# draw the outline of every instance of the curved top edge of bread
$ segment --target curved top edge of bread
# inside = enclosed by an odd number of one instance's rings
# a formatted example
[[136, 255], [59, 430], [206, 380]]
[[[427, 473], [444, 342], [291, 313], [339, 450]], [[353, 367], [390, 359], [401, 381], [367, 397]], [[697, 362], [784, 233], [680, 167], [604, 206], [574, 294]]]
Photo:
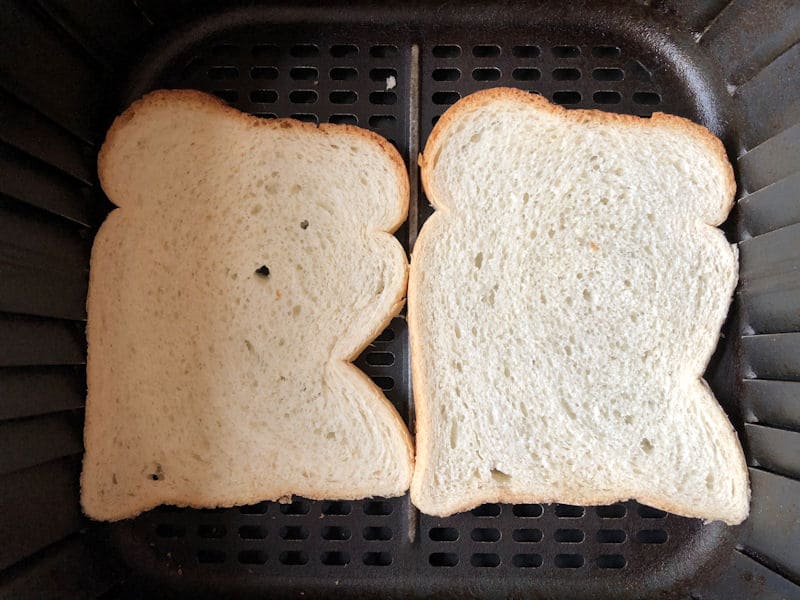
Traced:
[[451, 126], [461, 118], [463, 114], [480, 109], [494, 102], [506, 102], [531, 107], [544, 112], [548, 112], [561, 118], [578, 123], [590, 122], [642, 128], [673, 128], [705, 145], [710, 155], [717, 159], [726, 182], [724, 194], [727, 204], [720, 208], [721, 219], [715, 225], [723, 222], [732, 208], [736, 187], [735, 177], [724, 146], [721, 141], [705, 127], [682, 117], [661, 112], [655, 112], [650, 118], [627, 114], [612, 113], [594, 109], [567, 109], [551, 102], [541, 95], [507, 87], [498, 87], [472, 93], [453, 104], [441, 117], [434, 127], [419, 158], [421, 170], [421, 181], [426, 194], [436, 206], [436, 194], [431, 185], [430, 174], [432, 165], [428, 163], [430, 157], [435, 155]]
[[290, 118], [265, 119], [233, 108], [216, 96], [195, 89], [159, 89], [146, 94], [134, 102], [114, 119], [106, 134], [97, 159], [98, 175], [101, 185], [105, 189], [108, 160], [108, 155], [122, 129], [139, 113], [166, 104], [174, 106], [176, 102], [190, 105], [200, 110], [225, 113], [228, 118], [234, 119], [248, 126], [273, 129], [293, 129], [319, 135], [351, 135], [378, 146], [396, 170], [397, 179], [400, 186], [399, 204], [401, 209], [396, 220], [386, 228], [380, 228], [392, 234], [405, 222], [408, 212], [409, 184], [404, 161], [396, 148], [384, 138], [374, 132], [354, 125], [344, 124], [323, 123], [318, 125]]

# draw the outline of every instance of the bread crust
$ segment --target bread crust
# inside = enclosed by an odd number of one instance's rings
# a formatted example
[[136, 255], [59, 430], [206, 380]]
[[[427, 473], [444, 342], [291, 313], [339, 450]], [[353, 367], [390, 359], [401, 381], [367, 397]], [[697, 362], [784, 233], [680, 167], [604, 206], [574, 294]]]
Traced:
[[427, 161], [440, 149], [443, 137], [451, 125], [465, 113], [481, 108], [498, 100], [512, 102], [525, 106], [532, 106], [541, 111], [548, 112], [577, 123], [588, 122], [596, 122], [643, 128], [673, 129], [685, 135], [693, 137], [706, 147], [709, 154], [717, 159], [720, 169], [724, 174], [726, 185], [725, 196], [727, 203], [721, 207], [719, 220], [708, 224], [716, 226], [723, 222], [732, 208], [736, 187], [733, 170], [722, 142], [706, 128], [685, 118], [656, 111], [649, 119], [632, 115], [606, 112], [594, 109], [568, 109], [550, 102], [542, 96], [514, 88], [499, 87], [476, 92], [461, 99], [450, 107], [436, 123], [427, 141], [423, 152], [420, 156], [421, 179], [425, 193], [435, 208], [440, 209], [446, 208], [431, 188], [430, 171], [427, 167]]
[[[195, 90], [155, 90], [136, 101], [115, 119], [98, 154], [98, 176], [104, 189], [109, 189], [110, 156], [126, 126], [137, 112], [160, 106], [189, 105], [199, 110], [217, 112], [253, 128], [284, 129], [295, 129], [319, 136], [355, 137], [378, 147], [392, 164], [400, 192], [395, 200], [394, 220], [387, 226], [371, 230], [371, 234], [391, 236], [406, 220], [409, 200], [409, 183], [405, 164], [396, 148], [382, 137], [370, 131], [351, 125], [327, 124], [316, 125], [291, 119], [264, 119], [233, 109], [217, 97]], [[402, 418], [380, 388], [352, 362], [385, 328], [404, 306], [409, 264], [401, 250], [396, 256], [402, 256], [403, 276], [396, 284], [390, 308], [371, 328], [360, 336], [362, 341], [354, 351], [339, 361], [358, 382], [370, 391], [373, 400], [380, 403], [380, 407], [391, 416], [394, 427], [400, 434], [408, 466], [403, 480], [397, 483], [397, 495], [401, 495], [409, 486], [413, 472], [414, 458], [413, 440]], [[129, 510], [113, 512], [113, 516], [93, 513], [84, 502], [84, 490], [87, 486], [85, 468], [81, 474], [81, 500], [87, 516], [103, 520], [118, 520], [132, 517], [167, 502], [178, 506], [198, 508], [219, 508], [250, 504], [266, 500], [285, 500], [297, 491], [289, 488], [267, 493], [233, 494], [228, 497], [205, 497], [199, 493], [157, 498], [154, 502], [139, 497], [140, 502]], [[95, 268], [98, 258], [93, 251], [91, 258], [87, 307], [87, 338], [91, 339], [89, 332], [94, 325], [91, 320], [92, 305], [103, 302], [104, 289], [98, 284]], [[315, 500], [331, 499], [354, 500], [366, 497], [362, 492], [338, 494], [333, 498], [325, 489], [303, 488], [303, 497]], [[91, 359], [91, 350], [89, 346], [87, 366], [87, 386], [91, 389], [103, 375]], [[116, 227], [121, 212], [114, 209], [102, 225], [97, 237], [107, 235]], [[84, 436], [93, 424], [93, 414], [87, 397]]]
[[[645, 129], [650, 128], [673, 129], [698, 141], [717, 162], [725, 181], [724, 204], [720, 207], [715, 220], [706, 224], [713, 228], [724, 221], [732, 208], [736, 187], [733, 171], [722, 142], [706, 128], [681, 117], [658, 112], [649, 118], [584, 109], [566, 109], [550, 102], [542, 96], [511, 88], [500, 87], [476, 92], [459, 100], [444, 113], [435, 125], [419, 158], [422, 186], [429, 200], [436, 210], [419, 233], [412, 255], [408, 287], [408, 315], [411, 358], [417, 429], [415, 433], [417, 466], [428, 464], [432, 441], [431, 437], [432, 423], [421, 361], [423, 343], [417, 297], [421, 270], [420, 259], [426, 254], [442, 218], [451, 210], [438, 194], [431, 180], [434, 160], [451, 128], [463, 115], [500, 101], [514, 103], [557, 115], [563, 119], [579, 123], [598, 122]], [[631, 499], [617, 494], [606, 494], [548, 497], [537, 495], [535, 491], [520, 493], [496, 487], [476, 493], [451, 509], [439, 511], [423, 511], [434, 516], [443, 517], [469, 510], [485, 503], [563, 503], [579, 505], [603, 505]], [[667, 499], [638, 493], [634, 499], [640, 502], [679, 515], [697, 517], [697, 513], [689, 514], [685, 508]], [[714, 421], [736, 433], [716, 399], [711, 395], [710, 409], [717, 413]], [[415, 475], [411, 487], [412, 502], [423, 493]], [[741, 461], [735, 467], [747, 482], [747, 465], [741, 452]], [[730, 524], [740, 523], [747, 516], [746, 512], [740, 516], [726, 521]], [[724, 322], [724, 318], [715, 324], [717, 333]], [[711, 520], [719, 518], [713, 515], [698, 515]], [[708, 388], [700, 372], [696, 377]], [[736, 277], [729, 292], [733, 294]], [[710, 353], [705, 359], [706, 364], [710, 358]]]
[[409, 199], [409, 183], [405, 163], [396, 148], [381, 136], [371, 131], [353, 125], [325, 123], [318, 125], [288, 118], [265, 119], [233, 108], [216, 96], [192, 89], [161, 89], [149, 93], [132, 103], [125, 111], [115, 118], [107, 133], [98, 155], [98, 176], [101, 184], [104, 188], [107, 181], [108, 163], [108, 153], [114, 145], [124, 126], [133, 118], [137, 111], [160, 105], [168, 105], [178, 101], [192, 105], [201, 110], [217, 110], [242, 123], [254, 127], [274, 129], [283, 129], [292, 128], [325, 135], [350, 135], [378, 145], [387, 156], [393, 165], [397, 179], [401, 184], [401, 195], [397, 203], [400, 213], [390, 226], [382, 230], [388, 233], [394, 233], [407, 219]]

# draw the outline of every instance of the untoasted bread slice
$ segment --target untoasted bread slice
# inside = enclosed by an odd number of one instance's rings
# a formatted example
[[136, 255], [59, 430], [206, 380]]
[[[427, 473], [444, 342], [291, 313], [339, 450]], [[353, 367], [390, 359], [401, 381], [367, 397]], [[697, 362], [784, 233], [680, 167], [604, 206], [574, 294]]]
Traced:
[[647, 119], [589, 111], [566, 111], [537, 96], [507, 88], [475, 93], [447, 110], [430, 136], [421, 161], [423, 185], [437, 211], [425, 224], [413, 252], [409, 289], [409, 316], [417, 425], [417, 464], [411, 488], [412, 500], [423, 512], [441, 517], [487, 502], [602, 504], [631, 498], [682, 515], [739, 523], [748, 513], [749, 488], [743, 452], [733, 429], [702, 377], [725, 317], [737, 277], [737, 254], [716, 226], [726, 218], [732, 203], [735, 182], [721, 143], [705, 129], [686, 120], [658, 113]]
[[191, 91], [158, 91], [138, 101], [115, 121], [99, 154], [99, 175], [104, 191], [117, 206], [100, 229], [93, 248], [88, 306], [88, 390], [81, 500], [85, 512], [95, 519], [119, 520], [163, 503], [201, 507], [230, 506], [299, 495], [320, 500], [401, 495], [409, 486], [413, 463], [412, 443], [403, 422], [379, 389], [350, 363], [403, 306], [407, 269], [404, 251], [391, 233], [406, 219], [409, 186], [401, 157], [384, 139], [356, 127], [328, 125], [314, 126], [290, 120], [261, 120], [233, 110], [211, 96]]

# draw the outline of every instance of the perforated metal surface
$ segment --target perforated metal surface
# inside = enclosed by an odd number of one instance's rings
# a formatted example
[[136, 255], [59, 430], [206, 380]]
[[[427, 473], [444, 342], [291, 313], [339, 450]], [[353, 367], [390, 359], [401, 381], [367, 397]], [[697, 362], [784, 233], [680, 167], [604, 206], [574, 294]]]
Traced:
[[[445, 520], [418, 514], [406, 497], [355, 502], [314, 502], [296, 498], [292, 504], [263, 503], [253, 507], [206, 511], [163, 508], [114, 527], [114, 540], [127, 562], [176, 588], [200, 590], [253, 591], [264, 589], [321, 592], [333, 582], [344, 591], [365, 592], [377, 585], [421, 592], [452, 589], [453, 581], [477, 591], [541, 590], [554, 593], [639, 595], [665, 589], [680, 593], [681, 585], [730, 550], [733, 539], [727, 527], [672, 516], [631, 502], [609, 507], [490, 505]], [[323, 24], [281, 27], [233, 19], [204, 27], [201, 41], [190, 31], [159, 55], [159, 68], [141, 70], [125, 102], [153, 87], [191, 87], [212, 92], [238, 108], [264, 117], [289, 116], [313, 122], [346, 122], [369, 128], [389, 138], [415, 169], [416, 155], [439, 116], [457, 99], [481, 88], [508, 85], [536, 92], [569, 107], [598, 108], [647, 116], [658, 109], [702, 120], [703, 110], [692, 101], [692, 91], [658, 49], [647, 46], [645, 39], [608, 31], [561, 28], [557, 33], [547, 27], [483, 29], [478, 37], [462, 28], [439, 27], [426, 37], [403, 29], [350, 26], [346, 33]], [[356, 362], [385, 392], [407, 421], [411, 413], [406, 322], [399, 316]], [[431, 208], [420, 191], [409, 222], [417, 226], [410, 236], [407, 225], [396, 234], [407, 250]]]

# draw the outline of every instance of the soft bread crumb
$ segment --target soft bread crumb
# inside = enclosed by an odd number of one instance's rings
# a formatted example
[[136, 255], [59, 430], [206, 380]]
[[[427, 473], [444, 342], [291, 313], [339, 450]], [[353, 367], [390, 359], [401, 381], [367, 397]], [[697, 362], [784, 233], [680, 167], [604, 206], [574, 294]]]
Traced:
[[88, 306], [88, 389], [81, 499], [85, 512], [95, 519], [113, 520], [132, 516], [162, 503], [214, 507], [302, 497], [340, 499], [401, 495], [408, 487], [413, 463], [411, 440], [401, 418], [375, 385], [349, 363], [401, 308], [407, 272], [404, 251], [391, 233], [406, 217], [409, 187], [401, 158], [389, 144], [374, 134], [347, 126], [313, 126], [289, 120], [265, 121], [236, 112], [212, 97], [193, 91], [160, 91], [139, 100], [114, 123], [100, 152], [99, 174], [104, 190], [117, 206], [98, 233], [92, 252]]
[[591, 111], [566, 111], [539, 97], [515, 90], [499, 89], [476, 93], [455, 104], [439, 120], [420, 160], [425, 191], [438, 211], [426, 223], [415, 245], [409, 287], [409, 316], [417, 424], [417, 464], [411, 488], [412, 501], [423, 512], [442, 517], [486, 502], [603, 504], [631, 498], [682, 515], [739, 523], [747, 516], [749, 497], [746, 464], [736, 434], [701, 376], [715, 345], [737, 279], [737, 254], [714, 225], [723, 221], [731, 205], [735, 184], [721, 144], [704, 129], [685, 120], [657, 114], [651, 120]]

